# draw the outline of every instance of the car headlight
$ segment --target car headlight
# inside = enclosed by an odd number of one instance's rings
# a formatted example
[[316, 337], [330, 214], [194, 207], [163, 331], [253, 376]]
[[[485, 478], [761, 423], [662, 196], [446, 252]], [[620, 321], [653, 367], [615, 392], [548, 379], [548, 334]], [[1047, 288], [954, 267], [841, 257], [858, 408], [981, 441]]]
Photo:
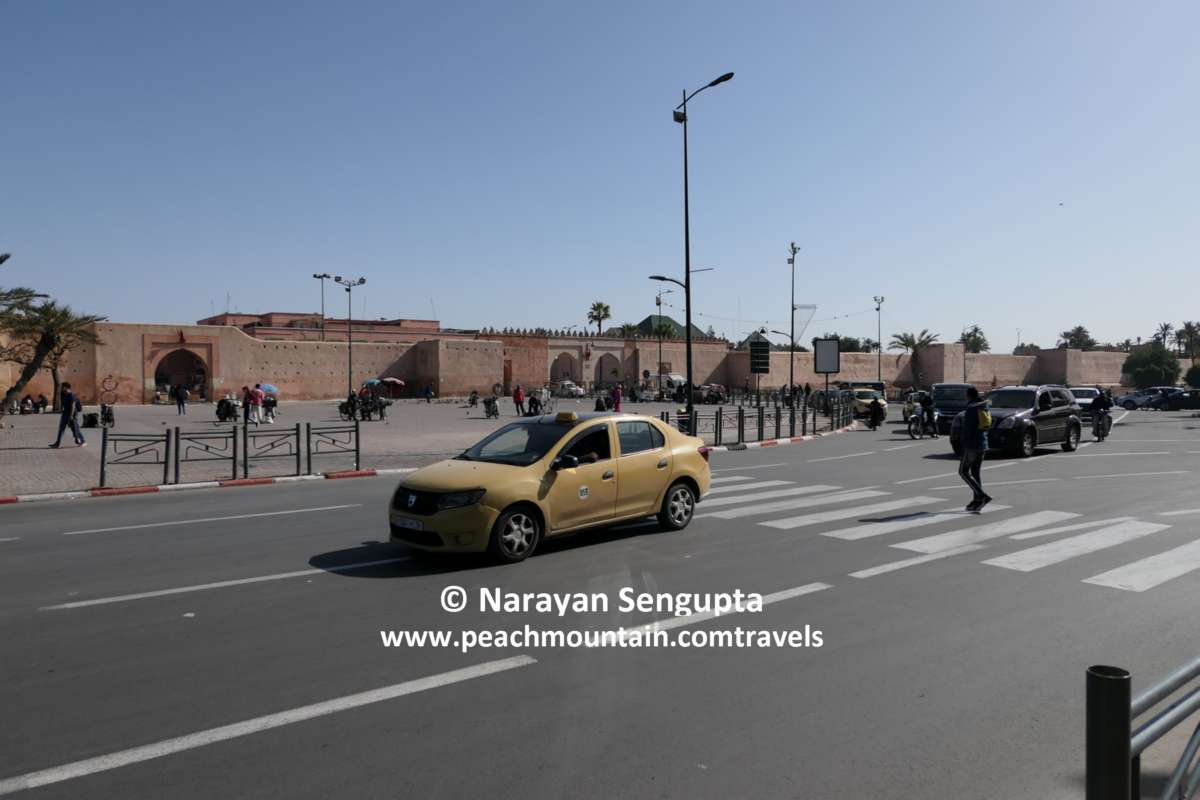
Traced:
[[1011, 428], [1016, 424], [1016, 417], [1012, 416], [1004, 418], [1000, 421], [997, 427], [1000, 429], [1004, 429]]
[[467, 491], [448, 493], [439, 496], [437, 506], [439, 510], [444, 510], [463, 507], [473, 505], [479, 502], [486, 493], [486, 489], [476, 489]]

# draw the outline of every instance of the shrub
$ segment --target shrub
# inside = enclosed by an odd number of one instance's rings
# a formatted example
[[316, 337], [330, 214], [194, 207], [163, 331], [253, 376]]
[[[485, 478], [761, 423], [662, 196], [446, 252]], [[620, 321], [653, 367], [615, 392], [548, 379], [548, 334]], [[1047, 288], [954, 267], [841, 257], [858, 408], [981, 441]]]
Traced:
[[1176, 356], [1165, 348], [1156, 346], [1148, 349], [1133, 353], [1124, 362], [1122, 371], [1130, 376], [1135, 386], [1140, 389], [1155, 386], [1170, 386], [1176, 383], [1182, 370]]

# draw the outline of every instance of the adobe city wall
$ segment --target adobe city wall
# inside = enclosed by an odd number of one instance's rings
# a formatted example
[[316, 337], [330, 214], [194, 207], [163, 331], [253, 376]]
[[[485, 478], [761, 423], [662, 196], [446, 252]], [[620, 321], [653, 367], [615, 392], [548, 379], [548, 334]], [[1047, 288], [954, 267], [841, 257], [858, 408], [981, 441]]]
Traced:
[[[343, 341], [266, 340], [249, 336], [237, 327], [209, 325], [148, 325], [104, 322], [95, 326], [103, 344], [82, 347], [70, 354], [60, 373], [63, 380], [71, 382], [84, 402], [142, 403], [152, 401], [167, 363], [200, 364], [204, 397], [210, 399], [255, 383], [274, 383], [286, 399], [327, 399], [344, 397], [347, 391], [347, 344]], [[420, 396], [427, 384], [440, 396], [489, 391], [492, 385], [538, 387], [567, 376], [584, 385], [639, 382], [645, 372], [658, 373], [661, 347], [657, 339], [576, 336], [490, 335], [473, 338], [456, 335], [418, 341], [353, 342], [353, 387], [371, 377], [396, 377], [407, 383], [398, 396]], [[919, 385], [963, 380], [964, 367], [968, 381], [984, 389], [1001, 384], [1056, 383], [1120, 386], [1125, 353], [1048, 350], [1033, 356], [965, 354], [959, 344], [926, 347], [916, 358], [909, 354], [842, 353], [839, 380], [874, 380], [881, 369], [884, 382], [902, 389], [913, 385], [914, 361]], [[749, 371], [749, 353], [721, 341], [699, 340], [692, 346], [695, 382], [776, 389], [788, 382], [789, 352], [772, 351], [770, 373], [755, 377]], [[681, 374], [686, 372], [686, 345], [682, 339], [665, 339], [661, 344], [662, 371]], [[826, 378], [814, 372], [812, 353], [794, 354], [795, 382], [821, 388]], [[52, 393], [50, 372], [42, 371], [21, 394]], [[18, 367], [0, 363], [0, 392], [18, 379]]]

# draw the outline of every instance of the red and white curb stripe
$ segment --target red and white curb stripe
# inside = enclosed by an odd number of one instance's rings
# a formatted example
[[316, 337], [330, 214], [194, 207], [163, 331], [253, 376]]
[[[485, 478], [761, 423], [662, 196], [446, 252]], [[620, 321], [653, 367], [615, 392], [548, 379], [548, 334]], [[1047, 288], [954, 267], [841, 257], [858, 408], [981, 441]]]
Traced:
[[87, 490], [7, 496], [0, 496], [0, 505], [21, 503], [79, 499], [83, 498], [171, 492], [194, 489], [222, 488], [276, 484], [328, 479], [341, 479], [411, 473], [418, 468], [406, 468], [370, 469], [344, 471], [295, 476], [261, 477], [175, 484], [98, 488]]
[[734, 445], [708, 446], [708, 452], [737, 452], [745, 449], [798, 444], [848, 432], [857, 428], [856, 422], [851, 425], [832, 431], [801, 436], [789, 437], [765, 440]]

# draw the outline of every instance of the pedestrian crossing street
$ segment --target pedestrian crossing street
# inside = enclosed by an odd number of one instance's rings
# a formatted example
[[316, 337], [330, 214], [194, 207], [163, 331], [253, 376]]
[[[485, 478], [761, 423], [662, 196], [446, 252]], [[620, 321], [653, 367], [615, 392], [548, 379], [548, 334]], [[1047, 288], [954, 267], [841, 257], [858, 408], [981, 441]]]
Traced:
[[[1119, 558], [1122, 546], [1168, 530], [1171, 524], [1122, 517], [1088, 520], [1084, 514], [1049, 509], [1027, 510], [993, 502], [980, 514], [967, 513], [962, 504], [930, 494], [899, 496], [881, 487], [846, 488], [825, 484], [799, 485], [789, 480], [765, 480], [744, 474], [714, 477], [710, 493], [697, 508], [696, 520], [746, 520], [764, 528], [787, 531], [796, 530], [846, 542], [877, 541], [913, 555], [850, 573], [850, 577], [866, 579], [943, 559], [996, 550], [1001, 544], [1030, 542], [1031, 546], [981, 559], [981, 565], [1019, 572], [1031, 572], [1060, 565], [1086, 555], [1109, 550]], [[1134, 560], [1082, 580], [1085, 584], [1133, 592], [1144, 592], [1200, 569], [1200, 539]]]

